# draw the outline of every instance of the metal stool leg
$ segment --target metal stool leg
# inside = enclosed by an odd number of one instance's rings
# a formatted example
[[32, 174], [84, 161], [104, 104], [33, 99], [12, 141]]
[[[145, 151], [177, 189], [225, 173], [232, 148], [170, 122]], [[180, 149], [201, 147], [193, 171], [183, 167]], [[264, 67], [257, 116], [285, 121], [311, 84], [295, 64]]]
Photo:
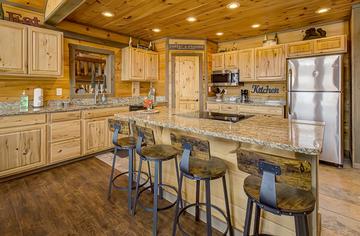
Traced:
[[112, 191], [113, 183], [113, 178], [115, 169], [116, 159], [117, 149], [115, 146], [114, 151], [113, 161], [112, 168], [109, 180], [108, 196], [108, 200], [109, 198], [110, 200]]
[[253, 235], [255, 236], [259, 235], [260, 219], [260, 217], [261, 209], [257, 204], [255, 208], [255, 213], [254, 226]]
[[247, 206], [246, 215], [244, 229], [243, 236], [249, 236], [251, 224], [251, 220], [252, 214], [253, 203], [251, 199], [249, 198], [248, 197]]
[[159, 197], [162, 201], [163, 197], [163, 193], [162, 184], [162, 162], [160, 162], [159, 165], [159, 171], [158, 175], [159, 179], [158, 181], [159, 185], [159, 191], [158, 189], [159, 193]]
[[176, 235], [177, 225], [179, 215], [179, 205], [182, 204], [182, 194], [181, 196], [182, 189], [183, 173], [181, 172], [179, 179], [178, 196], [176, 205], [175, 214], [173, 225], [173, 229], [172, 236], [174, 236]]
[[134, 203], [132, 211], [132, 215], [135, 215], [137, 203], [139, 195], [139, 189], [141, 174], [142, 165], [142, 161], [143, 161], [141, 157], [140, 160], [138, 169], [138, 173], [136, 183], [136, 187]]
[[229, 231], [230, 236], [233, 236], [234, 234], [231, 222], [231, 218], [230, 211], [228, 195], [227, 191], [226, 178], [225, 176], [222, 177], [223, 187], [224, 195], [226, 211]]
[[129, 158], [128, 175], [128, 209], [131, 214], [132, 208], [132, 193], [133, 175], [133, 149], [129, 149], [128, 152]]
[[294, 216], [295, 220], [296, 236], [309, 236], [309, 231], [307, 217], [306, 215], [298, 215]]
[[[180, 181], [179, 168], [178, 164], [177, 157], [174, 158], [176, 173], [177, 181], [178, 185], [178, 189], [180, 189], [181, 186]], [[181, 197], [180, 206], [182, 209], [183, 207], [183, 202]], [[180, 193], [180, 198], [181, 196], [181, 191]]]
[[155, 168], [154, 185], [153, 204], [153, 227], [152, 225], [153, 234], [151, 235], [155, 236], [157, 235], [157, 231], [158, 213], [158, 199], [159, 185], [158, 187], [159, 181], [160, 162], [161, 161], [155, 161]]
[[212, 230], [211, 213], [211, 205], [210, 188], [210, 181], [208, 178], [206, 181], [205, 179], [206, 196], [206, 209], [207, 227], [207, 236], [211, 236], [212, 234]]
[[200, 217], [199, 214], [200, 216], [200, 209], [199, 205], [200, 207], [199, 203], [200, 199], [199, 200], [200, 196], [200, 180], [196, 180], [196, 200], [195, 215], [195, 221], [199, 221]]
[[153, 185], [151, 173], [150, 163], [151, 162], [147, 161], [148, 172], [149, 176], [149, 182], [151, 187], [151, 191], [153, 194]]

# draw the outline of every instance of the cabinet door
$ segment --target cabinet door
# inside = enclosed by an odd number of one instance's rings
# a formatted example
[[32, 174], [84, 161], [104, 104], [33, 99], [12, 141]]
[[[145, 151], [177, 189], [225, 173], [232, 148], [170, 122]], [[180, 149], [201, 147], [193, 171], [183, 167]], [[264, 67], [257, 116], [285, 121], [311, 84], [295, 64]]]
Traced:
[[8, 22], [0, 20], [0, 74], [10, 74], [19, 75], [27, 73], [27, 29], [25, 25], [14, 23]]
[[259, 48], [255, 49], [255, 53], [256, 75], [256, 80], [285, 80], [285, 59], [284, 48], [283, 44], [278, 46]]
[[29, 29], [29, 75], [48, 76], [61, 76], [63, 71], [62, 67], [63, 55], [63, 34], [60, 32], [39, 28], [31, 27]]
[[148, 80], [157, 80], [158, 78], [158, 54], [156, 53], [148, 52], [146, 53], [145, 62], [145, 79]]
[[144, 80], [145, 70], [145, 52], [142, 50], [133, 48], [132, 50], [131, 48], [131, 76], [132, 80]]
[[212, 57], [212, 69], [213, 71], [222, 70], [224, 69], [224, 53], [216, 53], [218, 54], [213, 54]]
[[229, 70], [232, 69], [238, 69], [238, 52], [236, 51], [232, 52], [226, 52], [224, 55], [224, 64], [225, 69]]
[[254, 64], [254, 49], [249, 49], [245, 50], [242, 50], [238, 52], [239, 56], [239, 65], [240, 81], [253, 81], [255, 80], [254, 69], [255, 65]]
[[302, 41], [304, 42], [299, 42], [291, 43], [287, 44], [286, 47], [287, 57], [290, 58], [302, 56], [309, 56], [313, 54], [314, 52], [314, 41]]
[[23, 128], [17, 128], [2, 130], [0, 130], [0, 176], [4, 176], [17, 173], [37, 167], [41, 166], [45, 164], [45, 125], [40, 126]]
[[321, 54], [322, 53], [339, 53], [346, 52], [347, 50], [347, 45], [346, 36], [344, 35], [339, 35], [341, 36], [325, 37], [327, 38], [316, 39], [314, 43], [314, 52], [317, 53]]
[[84, 154], [87, 154], [97, 152], [103, 150], [107, 147], [109, 135], [107, 125], [107, 119], [96, 119], [92, 120], [85, 120], [84, 133], [83, 137], [82, 138], [84, 142]]

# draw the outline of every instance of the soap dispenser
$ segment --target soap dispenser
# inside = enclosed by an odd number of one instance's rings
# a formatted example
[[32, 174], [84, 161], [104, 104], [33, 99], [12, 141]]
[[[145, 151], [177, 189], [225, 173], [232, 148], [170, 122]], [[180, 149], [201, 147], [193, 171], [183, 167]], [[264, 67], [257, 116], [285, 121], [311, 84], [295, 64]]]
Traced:
[[20, 97], [20, 111], [23, 112], [27, 112], [28, 110], [28, 104], [29, 106], [28, 100], [28, 96], [26, 94], [25, 90], [23, 90], [22, 95]]

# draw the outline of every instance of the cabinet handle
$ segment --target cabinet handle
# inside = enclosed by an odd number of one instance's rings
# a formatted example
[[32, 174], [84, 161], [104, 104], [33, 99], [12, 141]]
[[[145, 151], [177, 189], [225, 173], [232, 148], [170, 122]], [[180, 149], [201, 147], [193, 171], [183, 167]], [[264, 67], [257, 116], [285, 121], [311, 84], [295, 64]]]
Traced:
[[58, 149], [58, 153], [61, 153], [62, 152], [61, 148], [59, 151]]

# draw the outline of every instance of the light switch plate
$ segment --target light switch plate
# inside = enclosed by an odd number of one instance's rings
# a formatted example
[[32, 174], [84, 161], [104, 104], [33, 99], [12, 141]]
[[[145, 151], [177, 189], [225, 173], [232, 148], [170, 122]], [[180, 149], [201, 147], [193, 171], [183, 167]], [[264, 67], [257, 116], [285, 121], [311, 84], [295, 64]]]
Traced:
[[57, 88], [56, 91], [56, 96], [62, 96], [62, 88]]

